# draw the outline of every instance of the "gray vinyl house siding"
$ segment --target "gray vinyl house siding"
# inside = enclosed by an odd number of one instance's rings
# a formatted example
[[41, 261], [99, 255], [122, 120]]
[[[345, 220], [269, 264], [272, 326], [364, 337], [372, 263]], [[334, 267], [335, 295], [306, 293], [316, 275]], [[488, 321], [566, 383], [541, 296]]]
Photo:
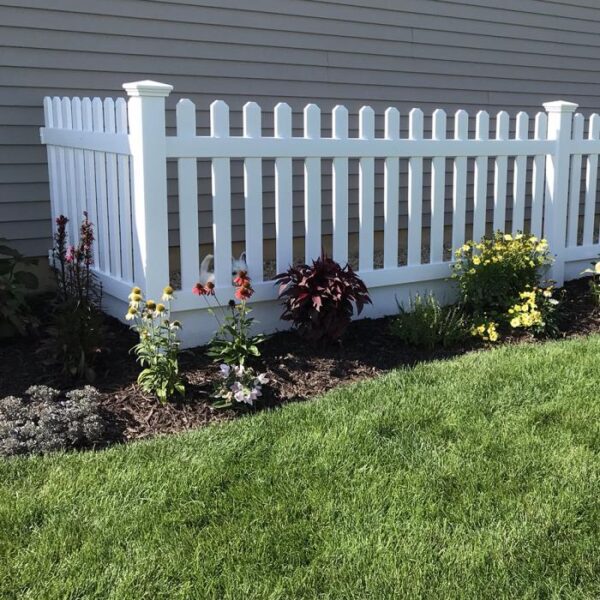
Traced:
[[[358, 108], [367, 103], [377, 111], [377, 129], [381, 132], [383, 110], [391, 104], [401, 109], [403, 130], [407, 129], [407, 110], [417, 105], [429, 115], [434, 108], [480, 110], [536, 113], [544, 100], [567, 99], [579, 103], [584, 113], [600, 109], [600, 4], [594, 1], [486, 0], [150, 0], [0, 0], [0, 234], [30, 255], [45, 255], [50, 243], [51, 229], [45, 150], [39, 143], [38, 127], [42, 124], [42, 98], [46, 95], [120, 95], [122, 82], [151, 78], [175, 86], [167, 105], [171, 110], [182, 96], [194, 99], [199, 109], [199, 133], [208, 132], [208, 106], [213, 99], [223, 99], [231, 106], [233, 132], [240, 132], [242, 104], [252, 99], [262, 105], [265, 131], [272, 127], [272, 106], [286, 100], [295, 112], [295, 132], [301, 133], [301, 110], [308, 101], [318, 103], [323, 111], [323, 134], [329, 133], [329, 111], [337, 104], [345, 104], [351, 112], [351, 129], [356, 130]], [[210, 233], [208, 165], [200, 165], [200, 209], [201, 241]], [[241, 238], [243, 227], [241, 164], [234, 164], [232, 188], [234, 195], [234, 237]], [[174, 164], [169, 165], [170, 240], [177, 245], [177, 184]], [[272, 187], [265, 164], [265, 218], [267, 234], [273, 231]], [[295, 164], [297, 233], [302, 232], [302, 165]], [[325, 165], [324, 188], [325, 217], [330, 189]], [[351, 220], [357, 212], [351, 207]]]

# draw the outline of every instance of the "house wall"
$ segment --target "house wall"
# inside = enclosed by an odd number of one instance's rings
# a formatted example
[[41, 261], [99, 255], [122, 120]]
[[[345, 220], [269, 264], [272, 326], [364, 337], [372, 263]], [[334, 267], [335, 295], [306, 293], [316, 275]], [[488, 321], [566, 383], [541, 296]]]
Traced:
[[[562, 98], [580, 103], [582, 112], [600, 109], [600, 4], [594, 0], [543, 1], [539, 0], [280, 0], [52, 0], [0, 0], [0, 233], [29, 255], [44, 255], [50, 244], [51, 230], [45, 149], [39, 144], [38, 126], [42, 125], [42, 98], [46, 95], [120, 95], [122, 82], [149, 78], [175, 85], [167, 105], [172, 110], [179, 98], [189, 97], [199, 106], [199, 133], [208, 133], [208, 105], [218, 97], [231, 105], [233, 132], [241, 130], [240, 107], [250, 99], [262, 105], [266, 132], [272, 128], [272, 107], [279, 101], [287, 101], [295, 111], [295, 133], [301, 134], [301, 109], [308, 102], [317, 102], [323, 110], [323, 134], [329, 131], [328, 111], [337, 104], [345, 104], [351, 112], [351, 129], [356, 132], [358, 107], [368, 103], [376, 109], [379, 133], [383, 126], [383, 109], [392, 104], [402, 112], [402, 129], [406, 130], [408, 109], [417, 105], [427, 113], [440, 106], [451, 112], [463, 107], [473, 114], [480, 109], [536, 112], [544, 101]], [[199, 164], [201, 243], [210, 242], [210, 193], [208, 164]], [[241, 164], [233, 164], [234, 238], [241, 239], [243, 228]], [[170, 240], [177, 246], [177, 186], [174, 163], [169, 165]], [[300, 164], [295, 165], [297, 234], [302, 231], [302, 171]], [[272, 185], [267, 174], [265, 204], [266, 232], [273, 231]], [[329, 204], [328, 167], [324, 165], [324, 215]], [[351, 231], [357, 217], [355, 194], [351, 195]], [[401, 226], [407, 210], [401, 205]]]

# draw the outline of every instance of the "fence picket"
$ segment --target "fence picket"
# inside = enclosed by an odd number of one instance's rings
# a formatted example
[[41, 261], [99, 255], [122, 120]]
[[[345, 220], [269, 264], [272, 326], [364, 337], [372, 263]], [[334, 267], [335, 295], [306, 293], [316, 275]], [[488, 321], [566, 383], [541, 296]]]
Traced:
[[[76, 244], [78, 240], [79, 236], [78, 226], [81, 219], [81, 213], [78, 206], [77, 199], [77, 192], [75, 176], [75, 160], [73, 148], [66, 148], [64, 153], [66, 172], [66, 195], [65, 199], [69, 212], [72, 216], [68, 225], [69, 236], [71, 244]], [[70, 98], [63, 97], [61, 101], [62, 115], [62, 125], [64, 129], [73, 130], [71, 102]]]
[[[473, 227], [473, 233], [472, 237], [475, 241], [479, 241], [486, 233], [487, 201], [488, 169], [488, 158], [485, 156], [477, 156], [474, 162], [474, 204]], [[485, 111], [479, 111], [476, 116], [476, 126], [475, 139], [482, 141], [489, 139], [489, 114]]]
[[[333, 259], [344, 266], [348, 260], [348, 159], [343, 157], [334, 157], [332, 163], [332, 211]], [[336, 105], [332, 112], [332, 138], [339, 140], [345, 140], [348, 136], [348, 111], [344, 106]]]
[[[94, 227], [97, 238], [99, 229], [96, 192], [96, 185], [94, 151], [84, 150], [84, 169], [85, 191], [85, 203], [88, 213], [89, 218]], [[92, 132], [93, 128], [92, 105], [91, 99], [87, 97], [82, 99], [82, 127], [84, 132]], [[98, 242], [92, 247], [94, 265], [99, 268], [99, 261]]]
[[[86, 202], [85, 181], [83, 164], [84, 160], [83, 154], [83, 150], [75, 148], [74, 153], [75, 179], [76, 199], [76, 203], [80, 217], [83, 218], [83, 212], [87, 211]], [[80, 98], [76, 97], [71, 100], [72, 118], [72, 129], [79, 131], [83, 130], [81, 102]]]
[[[119, 215], [120, 231], [122, 278], [131, 284], [134, 280], [133, 271], [133, 252], [132, 231], [131, 227], [132, 219], [131, 211], [130, 174], [130, 160], [128, 156], [124, 155], [118, 155], [117, 160], [118, 182]], [[123, 98], [119, 98], [115, 101], [116, 121], [116, 133], [127, 134], [128, 130], [127, 121], [127, 106], [126, 102]]]
[[[122, 274], [120, 255], [121, 251], [119, 215], [119, 204], [117, 170], [117, 158], [115, 153], [105, 153], [106, 164], [107, 186], [108, 217], [109, 221], [110, 241], [110, 273], [120, 279]], [[114, 100], [111, 98], [106, 98], [103, 103], [104, 113], [105, 132], [110, 133], [116, 133], [115, 109]]]
[[[507, 156], [497, 156], [495, 160], [494, 175], [494, 203], [493, 226], [494, 231], [504, 231], [506, 223], [506, 206], [507, 184]], [[496, 140], [508, 140], [509, 122], [509, 116], [505, 111], [501, 111], [497, 114], [496, 121]]]
[[[60, 190], [59, 189], [59, 176], [58, 171], [59, 167], [57, 159], [57, 149], [53, 146], [48, 146], [48, 161], [49, 183], [51, 209], [52, 227], [55, 227], [56, 219], [59, 215], [58, 211]], [[54, 113], [53, 109], [52, 98], [47, 96], [43, 101], [45, 127], [50, 128], [55, 127], [54, 120]]]
[[[514, 159], [513, 190], [512, 230], [513, 235], [519, 231], [523, 232], [525, 217], [525, 193], [526, 181], [527, 159], [526, 155], [517, 155]], [[524, 112], [518, 112], [516, 119], [516, 125], [515, 140], [527, 140], [528, 136], [529, 116]]]
[[[292, 158], [276, 158], [275, 163], [275, 201], [276, 207], [275, 211], [276, 225], [276, 264], [278, 274], [284, 271], [293, 263], [293, 211], [292, 206], [293, 194], [292, 171]], [[292, 115], [290, 106], [285, 103], [278, 103], [274, 108], [275, 131], [275, 137], [281, 139], [290, 139], [292, 134]]]
[[[198, 192], [197, 158], [178, 158], [178, 187], [180, 242], [181, 283], [183, 290], [190, 290], [199, 279], [200, 266], [199, 253]], [[190, 99], [182, 99], [176, 105], [176, 120], [177, 134], [183, 137], [196, 135], [196, 107]]]
[[[453, 184], [453, 212], [452, 235], [452, 249], [453, 251], [463, 245], [465, 238], [466, 202], [466, 189], [467, 161], [466, 157], [456, 157], [454, 161]], [[454, 138], [458, 140], [466, 140], [468, 137], [468, 114], [463, 110], [459, 110], [455, 113], [454, 126]]]
[[[94, 152], [95, 170], [95, 176], [97, 211], [97, 218], [98, 224], [96, 228], [98, 252], [99, 252], [99, 269], [107, 273], [110, 273], [110, 253], [109, 230], [107, 199], [106, 163], [104, 153], [98, 152]], [[98, 97], [92, 99], [92, 115], [93, 131], [98, 132], [104, 132], [104, 118], [102, 102]]]
[[[262, 162], [260, 158], [246, 158], [244, 162], [244, 188], [245, 210], [245, 233], [246, 255], [250, 276], [257, 282], [263, 281], [264, 276], [263, 269], [263, 216], [262, 193]], [[262, 134], [261, 111], [260, 107], [255, 102], [247, 102], [243, 108], [244, 137], [260, 138]]]
[[[374, 263], [374, 157], [364, 157], [359, 160], [359, 271], [373, 271]], [[368, 106], [363, 106], [359, 112], [359, 138], [365, 140], [374, 139], [374, 110]]]
[[[431, 216], [430, 239], [430, 263], [438, 263], [443, 261], [444, 237], [445, 188], [446, 160], [444, 157], [433, 157], [431, 169]], [[439, 140], [444, 140], [446, 136], [447, 118], [445, 110], [437, 109], [432, 113], [432, 139]]]
[[[399, 217], [399, 159], [394, 157], [387, 157], [384, 162], [384, 268], [396, 268], [398, 264], [398, 239]], [[391, 107], [385, 110], [385, 139], [394, 140], [399, 139], [400, 117], [397, 109]]]
[[[417, 265], [421, 263], [422, 216], [423, 159], [420, 157], [409, 158], [408, 171], [408, 232], [407, 265]], [[409, 139], [414, 140], [419, 140], [423, 138], [423, 113], [420, 109], [414, 108], [409, 112]]]
[[[582, 154], [572, 154], [571, 159], [569, 183], [568, 212], [567, 221], [567, 246], [577, 246], [580, 205], [581, 179]], [[578, 141], [583, 139], [584, 125], [584, 116], [580, 113], [576, 113], [573, 118], [572, 133], [572, 139]]]
[[[230, 168], [230, 158], [213, 158], [212, 164], [213, 229], [214, 259], [214, 266], [215, 286], [224, 287], [232, 285], [231, 197]], [[229, 124], [229, 107], [224, 101], [215, 101], [210, 106], [211, 137], [220, 138], [229, 137], [230, 133]]]
[[[72, 218], [67, 201], [67, 180], [65, 154], [66, 150], [63, 146], [56, 147], [57, 164], [57, 186], [59, 193], [57, 207], [57, 214]], [[58, 129], [63, 129], [62, 108], [60, 97], [53, 97], [52, 101], [53, 109], [53, 113], [54, 127]]]
[[[598, 170], [598, 154], [589, 154], [586, 163], [586, 184], [584, 214], [583, 241], [584, 246], [593, 244], [595, 220], [596, 199]], [[594, 112], [589, 119], [588, 140], [598, 140], [600, 137], [600, 115]]]
[[[545, 186], [545, 155], [537, 155], [533, 157], [532, 178], [532, 196], [531, 219], [530, 230], [533, 235], [541, 238], [542, 232], [542, 224]], [[536, 115], [534, 137], [537, 140], [545, 140], [547, 136], [547, 114], [544, 112], [540, 112]]]
[[[317, 157], [307, 157], [304, 162], [304, 210], [305, 232], [305, 259], [307, 263], [321, 255], [322, 246], [321, 241], [321, 159]], [[304, 138], [309, 139], [319, 139], [321, 126], [320, 117], [320, 109], [314, 104], [308, 104], [304, 110]]]

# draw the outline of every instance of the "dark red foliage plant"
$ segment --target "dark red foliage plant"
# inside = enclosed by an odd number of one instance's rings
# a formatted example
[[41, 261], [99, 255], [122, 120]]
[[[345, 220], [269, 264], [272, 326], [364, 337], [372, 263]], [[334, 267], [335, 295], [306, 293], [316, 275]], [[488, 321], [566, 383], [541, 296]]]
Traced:
[[339, 263], [324, 255], [313, 262], [312, 266], [304, 265], [290, 267], [287, 272], [277, 275], [275, 280], [279, 287], [279, 297], [284, 303], [284, 311], [280, 319], [291, 321], [300, 334], [308, 340], [316, 342], [336, 342], [342, 337], [352, 318], [354, 311], [359, 315], [366, 304], [372, 303], [366, 286], [348, 264], [342, 268]]

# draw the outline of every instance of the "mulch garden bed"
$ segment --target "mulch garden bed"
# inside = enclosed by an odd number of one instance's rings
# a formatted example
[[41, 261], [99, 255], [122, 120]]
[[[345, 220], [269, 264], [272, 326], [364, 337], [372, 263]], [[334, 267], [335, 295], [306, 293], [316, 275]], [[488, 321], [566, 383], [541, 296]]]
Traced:
[[[419, 362], [455, 356], [482, 346], [474, 342], [451, 350], [424, 351], [403, 345], [389, 333], [390, 318], [358, 320], [352, 323], [340, 346], [319, 349], [305, 343], [292, 332], [281, 332], [270, 337], [261, 347], [262, 355], [255, 367], [260, 371], [265, 371], [271, 382], [265, 386], [259, 408], [271, 409], [288, 402], [299, 401], [318, 395], [338, 385], [370, 377], [397, 367], [412, 365]], [[217, 369], [201, 348], [182, 351], [180, 365], [185, 378], [187, 391], [186, 400], [162, 405], [155, 398], [143, 395], [135, 383], [139, 368], [129, 350], [135, 342], [135, 336], [126, 326], [113, 319], [107, 318], [107, 349], [98, 357], [97, 376], [93, 384], [102, 394], [103, 413], [110, 425], [110, 442], [121, 442], [200, 427], [212, 422], [231, 419], [245, 410], [217, 410], [211, 406], [210, 397]], [[0, 342], [0, 398], [10, 395], [21, 395], [30, 385], [43, 384], [62, 389], [81, 387], [86, 382], [74, 382], [49, 367], [37, 337]], [[582, 279], [566, 283], [563, 310], [562, 336], [571, 337], [600, 331], [600, 314], [590, 297], [587, 280]], [[524, 343], [533, 341], [528, 334], [504, 338], [503, 343]]]

